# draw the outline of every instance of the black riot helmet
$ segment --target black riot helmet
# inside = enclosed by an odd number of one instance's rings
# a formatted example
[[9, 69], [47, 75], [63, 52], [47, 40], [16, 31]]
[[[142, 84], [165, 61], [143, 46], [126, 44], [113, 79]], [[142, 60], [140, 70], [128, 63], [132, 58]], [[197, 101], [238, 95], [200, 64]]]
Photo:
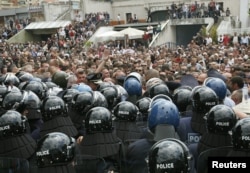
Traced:
[[91, 106], [96, 107], [100, 107], [98, 106], [108, 108], [108, 103], [105, 97], [101, 92], [97, 91], [93, 91], [93, 105]]
[[107, 86], [109, 87], [106, 87], [100, 91], [103, 94], [107, 101], [109, 110], [112, 110], [115, 105], [116, 107], [116, 105], [118, 102], [118, 92], [116, 87], [112, 86]]
[[16, 77], [18, 76], [14, 76], [16, 75], [12, 73], [8, 73], [4, 75], [3, 84], [5, 84], [7, 86], [17, 86], [20, 84], [20, 80]]
[[148, 155], [148, 163], [149, 173], [160, 173], [164, 172], [173, 173], [189, 173], [190, 171], [192, 155], [190, 154], [189, 150], [185, 144], [179, 140], [177, 139], [171, 138], [167, 138], [159, 141], [154, 144], [151, 148]]
[[26, 117], [21, 115], [19, 112], [13, 110], [9, 110], [4, 113], [5, 114], [0, 115], [0, 138], [6, 138], [14, 136], [21, 135], [25, 133], [26, 133], [27, 128], [26, 125], [27, 119]]
[[55, 87], [60, 87], [58, 85], [51, 81], [46, 81], [48, 82], [44, 82], [44, 83], [47, 87], [49, 89]]
[[14, 86], [7, 86], [7, 90], [10, 91], [21, 91], [18, 87]]
[[136, 102], [136, 105], [138, 108], [140, 112], [141, 113], [145, 115], [146, 114], [148, 114], [150, 104], [152, 99], [149, 97], [144, 97], [140, 99]]
[[113, 128], [112, 119], [112, 115], [110, 111], [107, 108], [103, 107], [96, 107], [92, 108], [87, 112], [85, 120], [85, 124], [86, 132], [90, 134], [93, 133], [99, 133], [112, 132]]
[[232, 129], [235, 125], [237, 121], [236, 115], [232, 108], [229, 107], [225, 105], [219, 104], [221, 105], [216, 105], [210, 109], [210, 110], [206, 115], [205, 117], [206, 121], [207, 129], [209, 133], [220, 134], [228, 134]]
[[32, 91], [41, 99], [45, 98], [45, 94], [47, 89], [47, 87], [43, 82], [35, 81], [30, 81], [26, 83], [22, 88], [22, 89], [27, 91], [30, 90]]
[[22, 71], [21, 70], [16, 73], [15, 74], [16, 77], [18, 78], [23, 75], [27, 73], [28, 72]]
[[71, 103], [70, 105], [72, 110], [83, 113], [87, 113], [92, 107], [93, 103], [93, 92], [85, 91], [78, 93], [72, 97]]
[[113, 113], [117, 120], [128, 121], [135, 121], [136, 119], [139, 114], [139, 110], [137, 106], [132, 103], [128, 101], [124, 101], [122, 102], [121, 102], [114, 107]]
[[69, 88], [70, 89], [66, 89], [61, 91], [56, 95], [63, 99], [66, 104], [67, 104], [71, 103], [72, 99], [74, 96], [75, 95], [78, 93], [79, 93], [79, 91], [75, 89]]
[[118, 95], [118, 102], [124, 101], [128, 98], [128, 94], [124, 87], [120, 85], [115, 85], [116, 89], [117, 87]]
[[63, 100], [60, 97], [56, 96], [48, 96], [42, 101], [41, 110], [43, 118], [46, 121], [58, 116], [66, 116], [68, 111], [67, 112], [67, 107]]
[[18, 84], [18, 89], [21, 90], [23, 90], [23, 88], [26, 84], [27, 83], [29, 82], [25, 81], [24, 82], [20, 82], [19, 86]]
[[21, 75], [20, 74], [18, 78], [20, 81], [21, 82], [31, 81], [33, 79], [33, 75], [30, 73], [26, 72]]
[[4, 85], [0, 85], [0, 104], [2, 107], [2, 103], [4, 95], [8, 92], [8, 88]]
[[20, 103], [16, 109], [19, 112], [23, 114], [24, 111], [27, 110], [29, 111], [25, 113], [25, 114], [29, 120], [31, 119], [35, 119], [42, 118], [40, 109], [41, 107], [41, 101], [40, 99], [34, 92], [30, 91], [24, 91], [26, 90], [22, 91], [23, 97], [23, 98]]
[[193, 108], [193, 110], [199, 112], [203, 113], [207, 113], [211, 108], [219, 103], [218, 97], [217, 96], [215, 92], [210, 88], [206, 86], [196, 86], [198, 87], [194, 87], [191, 93], [191, 100]]
[[249, 150], [250, 148], [250, 118], [247, 117], [247, 118], [240, 119], [233, 128], [232, 131], [232, 138], [233, 148], [237, 150]]
[[23, 95], [23, 100], [21, 101], [21, 105], [22, 103], [25, 107], [25, 109], [40, 109], [41, 107], [41, 101], [37, 95], [32, 91], [22, 91]]
[[19, 106], [21, 102], [23, 99], [23, 95], [21, 91], [10, 91], [6, 93], [3, 97], [2, 104], [2, 108], [6, 110], [16, 110]]
[[37, 144], [36, 155], [37, 166], [41, 168], [44, 167], [49, 167], [61, 165], [66, 165], [73, 161], [73, 160], [75, 156], [75, 142], [74, 138], [70, 137], [67, 135], [63, 133], [59, 132], [51, 132], [53, 133], [49, 133], [40, 139]]
[[104, 82], [100, 83], [98, 87], [98, 91], [100, 91], [107, 87], [112, 86], [114, 86], [114, 84], [110, 82]]
[[58, 87], [53, 87], [48, 89], [47, 91], [46, 89], [45, 97], [52, 96], [57, 96], [60, 92], [65, 91], [63, 89], [57, 86]]
[[153, 86], [150, 88], [149, 93], [150, 98], [152, 98], [156, 96], [156, 95], [163, 94], [169, 96], [170, 96], [169, 89], [167, 85], [165, 84], [159, 83], [161, 84], [157, 84]]
[[172, 99], [174, 103], [175, 103], [178, 108], [180, 112], [185, 112], [187, 109], [188, 105], [192, 104], [191, 103], [190, 97], [191, 95], [191, 90], [193, 89], [189, 89], [185, 87], [180, 87], [174, 90]]

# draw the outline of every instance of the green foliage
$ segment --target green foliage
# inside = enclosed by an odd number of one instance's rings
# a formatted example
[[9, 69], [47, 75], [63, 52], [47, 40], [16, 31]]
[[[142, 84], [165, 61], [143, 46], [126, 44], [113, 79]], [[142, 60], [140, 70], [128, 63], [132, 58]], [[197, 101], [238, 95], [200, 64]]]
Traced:
[[204, 25], [203, 24], [200, 31], [200, 35], [204, 37], [206, 37], [207, 33], [206, 26]]
[[213, 42], [217, 44], [218, 40], [217, 37], [218, 39], [217, 30], [217, 26], [213, 25], [215, 26], [212, 26], [209, 32], [211, 37], [213, 41]]
[[86, 41], [84, 45], [84, 47], [88, 47], [88, 48], [92, 46], [90, 45], [94, 44], [90, 41]]

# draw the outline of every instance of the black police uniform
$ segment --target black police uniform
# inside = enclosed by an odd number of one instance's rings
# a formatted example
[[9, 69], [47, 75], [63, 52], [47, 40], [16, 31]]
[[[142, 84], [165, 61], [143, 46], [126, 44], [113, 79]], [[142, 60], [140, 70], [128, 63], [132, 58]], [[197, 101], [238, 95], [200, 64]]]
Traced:
[[[77, 145], [80, 154], [82, 159], [88, 160], [90, 155], [93, 159], [93, 163], [99, 158], [101, 160], [105, 160], [106, 165], [103, 165], [103, 162], [98, 162], [96, 167], [89, 168], [88, 165], [78, 165], [79, 172], [83, 171], [101, 173], [110, 170], [112, 170], [119, 173], [122, 169], [121, 165], [123, 152], [122, 143], [120, 139], [116, 136], [113, 130], [112, 119], [112, 114], [107, 108], [103, 107], [94, 107], [88, 111], [86, 115], [85, 122], [86, 134], [80, 144]], [[80, 163], [84, 163], [84, 160]]]
[[49, 96], [43, 100], [41, 109], [44, 122], [40, 132], [41, 136], [43, 136], [49, 133], [54, 132], [61, 132], [66, 134], [72, 137], [76, 137], [78, 133], [77, 130], [73, 124], [70, 117], [69, 117], [67, 113], [67, 109], [66, 105], [62, 99], [58, 96]]
[[31, 137], [30, 133], [27, 133], [27, 119], [24, 115], [23, 117], [19, 112], [13, 110], [9, 110], [5, 112], [3, 112], [0, 116], [0, 136], [1, 140], [0, 145], [0, 157], [9, 158], [20, 158], [29, 160], [31, 158], [35, 151], [36, 147], [36, 141]]
[[63, 133], [59, 132], [51, 132], [53, 133], [49, 133], [44, 136], [38, 141], [36, 150], [35, 154], [30, 162], [30, 172], [35, 173], [75, 173], [74, 163], [75, 156], [76, 154], [75, 139]]
[[138, 127], [136, 123], [137, 118], [139, 115], [139, 110], [136, 105], [128, 101], [124, 101], [119, 103], [114, 107], [113, 112], [113, 113], [115, 117], [114, 122], [115, 132], [118, 137], [124, 142], [128, 140], [134, 140], [138, 139], [142, 136], [142, 132], [141, 128]]

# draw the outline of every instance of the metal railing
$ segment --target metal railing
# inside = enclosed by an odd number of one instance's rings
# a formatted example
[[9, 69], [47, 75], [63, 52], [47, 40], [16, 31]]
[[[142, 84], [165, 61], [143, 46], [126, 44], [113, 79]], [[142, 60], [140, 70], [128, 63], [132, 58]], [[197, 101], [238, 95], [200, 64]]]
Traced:
[[65, 16], [69, 14], [71, 11], [71, 9], [67, 9], [67, 10], [63, 12], [59, 15], [58, 16], [55, 20], [55, 21], [59, 20], [63, 20]]
[[241, 34], [245, 34], [243, 33], [250, 34], [250, 27], [247, 28], [224, 28], [219, 30], [218, 32], [219, 36], [221, 34], [226, 34], [233, 35], [234, 33]]
[[170, 49], [175, 49], [177, 46], [175, 42], [167, 42], [159, 46], [164, 46]]
[[161, 25], [161, 32], [157, 33], [153, 38], [149, 45], [149, 47], [153, 46], [155, 43], [156, 42], [158, 41], [159, 37], [160, 37], [164, 34], [164, 30], [168, 28], [166, 28], [167, 24], [171, 21], [169, 20], [166, 21], [166, 22]]

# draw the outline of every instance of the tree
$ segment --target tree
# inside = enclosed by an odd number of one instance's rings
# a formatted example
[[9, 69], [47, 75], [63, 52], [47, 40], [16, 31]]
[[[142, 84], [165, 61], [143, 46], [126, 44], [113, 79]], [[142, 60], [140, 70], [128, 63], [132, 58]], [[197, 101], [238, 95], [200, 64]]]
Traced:
[[218, 40], [217, 37], [218, 39], [217, 30], [217, 26], [213, 25], [210, 30], [209, 32], [211, 37], [213, 41], [213, 42], [217, 44]]

